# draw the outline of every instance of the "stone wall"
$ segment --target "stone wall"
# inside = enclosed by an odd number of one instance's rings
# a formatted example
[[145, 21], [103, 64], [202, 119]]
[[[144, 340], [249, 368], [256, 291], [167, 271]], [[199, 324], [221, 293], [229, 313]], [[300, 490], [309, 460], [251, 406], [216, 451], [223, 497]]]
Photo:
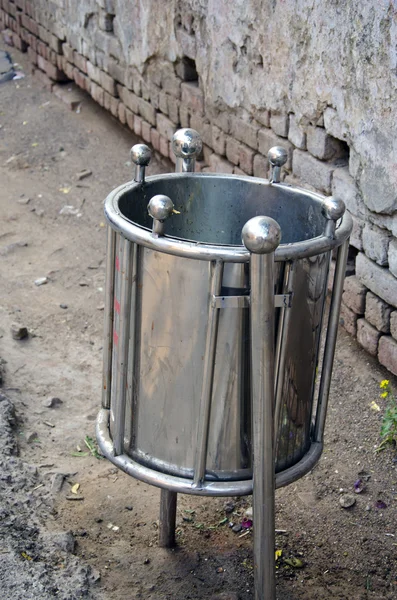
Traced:
[[324, 0], [141, 0], [0, 0], [0, 25], [17, 48], [27, 53], [43, 84], [59, 93], [63, 82], [73, 81], [162, 156], [173, 159], [169, 143], [176, 128], [192, 126], [203, 136], [204, 148], [198, 170], [268, 176], [267, 152], [273, 145], [283, 145], [290, 155], [283, 174], [284, 180], [343, 198], [354, 219], [354, 229], [351, 241], [350, 264], [343, 298], [342, 323], [360, 344], [396, 375], [397, 373], [397, 0], [364, 0], [360, 3]]

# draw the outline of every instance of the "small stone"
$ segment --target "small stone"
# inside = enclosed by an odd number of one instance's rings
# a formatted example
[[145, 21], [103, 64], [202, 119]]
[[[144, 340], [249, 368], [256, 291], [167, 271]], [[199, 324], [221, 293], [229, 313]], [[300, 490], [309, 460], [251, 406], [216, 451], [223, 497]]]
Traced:
[[48, 278], [47, 277], [43, 277], [36, 279], [35, 282], [34, 282], [36, 286], [39, 286], [44, 285], [48, 283]]
[[22, 205], [26, 205], [30, 202], [31, 198], [22, 196], [17, 200], [18, 203]]
[[217, 573], [223, 573], [224, 571], [223, 567], [218, 567], [216, 570]]
[[14, 322], [11, 326], [11, 334], [13, 339], [16, 340], [21, 340], [27, 337], [28, 335], [28, 331], [27, 327], [21, 325]]
[[33, 213], [34, 211], [35, 213], [38, 217], [42, 217], [44, 214], [44, 210], [39, 208], [35, 208], [37, 209], [33, 209]]
[[131, 511], [133, 510], [133, 506], [131, 505], [129, 505], [125, 507], [126, 510]]
[[235, 533], [237, 533], [241, 532], [242, 528], [241, 524], [237, 524], [232, 527], [232, 531]]
[[65, 476], [63, 473], [55, 473], [53, 476], [51, 484], [51, 492], [54, 494], [58, 494], [61, 490], [64, 482]]
[[46, 541], [51, 543], [52, 545], [57, 547], [63, 551], [69, 553], [73, 553], [75, 549], [76, 542], [72, 533], [70, 532], [61, 532], [57, 533], [44, 533], [43, 537]]
[[60, 304], [60, 308], [65, 309], [69, 308], [68, 307], [68, 305], [64, 304]]
[[81, 180], [92, 175], [92, 171], [88, 169], [86, 169], [76, 174], [76, 178], [79, 180]]
[[38, 441], [38, 436], [36, 432], [32, 432], [27, 438], [27, 441], [29, 444], [34, 442], [37, 441]]
[[147, 558], [143, 561], [143, 564], [148, 565], [146, 564], [150, 564], [150, 560], [151, 559]]
[[49, 397], [43, 402], [43, 406], [47, 408], [56, 408], [63, 404], [63, 402], [60, 398], [56, 397]]
[[341, 507], [346, 509], [351, 507], [355, 505], [356, 501], [356, 498], [351, 494], [345, 494], [341, 496], [339, 500]]
[[248, 507], [245, 511], [245, 513], [244, 513], [247, 518], [252, 519], [253, 517], [253, 509], [252, 507]]
[[232, 513], [235, 509], [235, 503], [231, 501], [227, 501], [224, 505], [224, 510], [226, 514], [228, 514]]

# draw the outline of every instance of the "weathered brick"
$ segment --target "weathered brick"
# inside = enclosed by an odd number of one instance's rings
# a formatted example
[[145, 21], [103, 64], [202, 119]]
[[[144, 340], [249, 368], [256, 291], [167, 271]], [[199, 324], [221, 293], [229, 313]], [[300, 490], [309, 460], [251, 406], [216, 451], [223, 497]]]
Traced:
[[100, 84], [103, 89], [113, 96], [117, 97], [118, 94], [115, 80], [109, 75], [103, 71], [100, 71]]
[[28, 47], [26, 42], [20, 37], [15, 33], [13, 33], [12, 36], [13, 41], [13, 45], [20, 51], [24, 53], [26, 52]]
[[357, 320], [358, 318], [356, 313], [349, 308], [342, 302], [340, 312], [340, 323], [345, 330], [352, 336], [356, 337], [357, 333]]
[[87, 76], [83, 74], [80, 70], [75, 67], [73, 70], [73, 78], [77, 85], [82, 89], [87, 89]]
[[75, 68], [72, 64], [67, 61], [65, 57], [64, 56], [63, 66], [63, 70], [68, 79], [72, 80], [74, 77], [74, 68]]
[[138, 98], [138, 104], [139, 114], [142, 116], [144, 120], [148, 121], [151, 125], [155, 125], [156, 123], [156, 112], [153, 106], [142, 98]]
[[255, 177], [266, 179], [268, 178], [269, 163], [267, 158], [266, 158], [260, 154], [255, 154], [253, 161], [253, 173]]
[[190, 126], [194, 129], [200, 134], [203, 144], [210, 146], [212, 138], [212, 128], [210, 122], [202, 117], [201, 117], [196, 114], [192, 114], [190, 120]]
[[295, 149], [293, 153], [293, 172], [295, 176], [317, 189], [329, 194], [331, 191], [331, 183], [333, 171], [335, 170], [335, 166], [331, 163], [326, 163], [319, 160], [307, 153], [297, 149]]
[[[259, 128], [255, 123], [251, 123], [243, 120], [237, 117], [231, 116], [230, 115], [229, 120], [230, 133], [233, 137], [247, 145], [255, 150], [257, 149], [258, 145], [258, 134]], [[219, 124], [219, 120], [217, 120], [217, 124]], [[221, 125], [219, 125], [222, 129]]]
[[289, 119], [289, 115], [278, 114], [272, 112], [270, 118], [270, 124], [271, 128], [274, 132], [276, 134], [281, 137], [286, 138], [288, 137]]
[[291, 113], [289, 116], [289, 123], [288, 140], [296, 147], [302, 150], [306, 150], [306, 133], [304, 129], [299, 124], [296, 115]]
[[178, 99], [167, 94], [167, 103], [168, 109], [167, 113], [170, 118], [175, 124], [179, 124], [180, 118], [179, 114], [180, 102]]
[[160, 135], [158, 131], [154, 128], [152, 128], [151, 131], [151, 144], [155, 150], [159, 152], [160, 150]]
[[139, 114], [139, 105], [138, 101], [139, 99], [133, 92], [129, 90], [125, 87], [119, 84], [117, 86], [117, 92], [116, 96], [119, 95], [125, 106], [129, 108], [134, 114]]
[[231, 163], [215, 154], [212, 154], [209, 159], [209, 165], [211, 172], [220, 173], [233, 174], [233, 166]]
[[385, 230], [370, 224], [366, 224], [364, 228], [362, 238], [364, 251], [367, 256], [381, 266], [386, 266], [388, 263], [388, 252], [390, 240], [390, 234]]
[[356, 216], [360, 216], [364, 214], [365, 207], [358, 189], [353, 178], [350, 175], [348, 167], [341, 167], [343, 168], [338, 168], [333, 172], [332, 185], [332, 194], [337, 198], [343, 200], [350, 213]]
[[61, 54], [62, 52], [62, 43], [55, 35], [51, 34], [49, 36], [49, 42], [48, 42], [50, 46], [57, 54]]
[[327, 132], [337, 139], [341, 140], [347, 138], [347, 131], [346, 124], [340, 120], [339, 116], [336, 110], [330, 107], [327, 107], [324, 112], [324, 126]]
[[138, 137], [142, 137], [142, 122], [143, 122], [142, 118], [137, 115], [134, 115], [134, 132]]
[[[284, 139], [280, 139], [272, 130], [268, 129], [260, 129], [258, 133], [258, 147], [260, 153], [267, 157], [269, 151], [272, 147], [277, 146], [281, 146], [287, 151], [288, 157], [285, 167], [286, 170], [291, 171], [292, 165], [292, 159], [294, 147], [290, 142]], [[295, 150], [295, 152], [301, 152], [303, 155], [307, 154], [298, 150]]]
[[133, 132], [134, 128], [134, 114], [130, 109], [126, 108], [125, 110], [126, 118], [126, 122], [130, 130], [131, 129]]
[[[44, 43], [48, 44], [51, 36], [50, 32], [47, 31], [43, 26], [39, 24], [38, 26], [38, 30], [39, 34], [38, 36]], [[23, 17], [22, 20], [22, 26], [24, 26], [23, 23]]]
[[27, 51], [28, 53], [29, 60], [34, 64], [37, 65], [37, 53], [29, 46]]
[[169, 156], [169, 143], [168, 139], [161, 136], [160, 135], [159, 147], [159, 151], [164, 157], [168, 158]]
[[204, 112], [204, 95], [202, 90], [198, 87], [198, 83], [194, 82], [185, 82], [181, 84], [182, 102], [185, 106], [187, 106], [191, 113], [193, 113], [199, 116], [203, 116]]
[[223, 132], [220, 128], [215, 125], [212, 125], [211, 134], [211, 146], [216, 153], [220, 155], [225, 155], [225, 136]]
[[167, 117], [161, 113], [157, 113], [157, 121], [156, 126], [159, 134], [171, 141], [176, 128], [174, 123]]
[[363, 249], [362, 238], [362, 234], [365, 222], [361, 219], [352, 215], [353, 227], [352, 232], [350, 238], [350, 245], [354, 247], [361, 252]]
[[226, 141], [226, 155], [227, 159], [235, 165], [239, 165], [239, 148], [240, 144], [237, 140], [232, 137], [227, 136]]
[[368, 289], [354, 276], [350, 276], [345, 279], [344, 284], [344, 289], [342, 299], [346, 306], [354, 312], [360, 315], [363, 315], [365, 311], [365, 300]]
[[111, 103], [111, 99], [112, 97], [108, 92], [104, 91], [104, 109], [110, 111]]
[[73, 83], [68, 83], [61, 85], [54, 85], [53, 89], [53, 93], [71, 110], [76, 110], [76, 109], [86, 97], [85, 93], [81, 90]]
[[159, 109], [163, 114], [168, 115], [168, 95], [162, 90], [160, 90], [159, 95]]
[[47, 74], [48, 77], [55, 81], [64, 81], [67, 79], [66, 75], [55, 66], [41, 56], [38, 55], [37, 60], [38, 67]]
[[236, 166], [235, 166], [233, 170], [233, 174], [242, 176], [246, 176], [247, 174], [247, 173], [243, 171], [243, 170]]
[[253, 173], [253, 160], [255, 152], [250, 148], [243, 144], [240, 144], [238, 151], [239, 161], [239, 167], [243, 170], [245, 174], [252, 175]]
[[308, 126], [306, 131], [307, 139], [307, 150], [314, 156], [322, 160], [333, 160], [346, 154], [346, 152], [344, 144], [335, 138], [329, 135], [324, 128], [320, 127]]
[[143, 120], [142, 123], [142, 136], [143, 140], [149, 143], [151, 142], [151, 124]]
[[392, 311], [390, 317], [390, 331], [394, 339], [397, 340], [397, 311]]
[[93, 81], [98, 84], [100, 84], [100, 75], [101, 71], [97, 66], [93, 65], [91, 61], [87, 60], [86, 64], [88, 77]]
[[102, 88], [94, 82], [91, 82], [91, 94], [92, 98], [102, 106], [103, 106], [104, 102], [104, 92]]
[[62, 51], [64, 55], [70, 63], [73, 63], [74, 61], [74, 51], [72, 47], [67, 43], [66, 42], [62, 44]]
[[383, 333], [390, 333], [390, 316], [392, 309], [389, 305], [374, 294], [369, 291], [366, 297], [365, 316], [366, 320], [378, 330]]
[[[180, 100], [182, 91], [181, 86], [181, 80], [177, 77], [173, 71], [171, 72], [165, 68], [162, 74], [162, 80], [161, 78], [162, 86], [163, 90], [168, 94]], [[163, 67], [166, 67], [168, 65], [163, 63]], [[191, 85], [190, 83], [185, 85]]]
[[397, 342], [390, 336], [382, 336], [379, 342], [378, 361], [384, 366], [391, 372], [395, 375], [397, 375]]
[[381, 334], [374, 327], [368, 323], [365, 319], [362, 318], [357, 320], [357, 340], [360, 345], [370, 354], [375, 356], [377, 355], [379, 339]]
[[126, 124], [126, 110], [125, 106], [121, 101], [118, 106], [118, 117], [119, 121], [123, 124]]
[[73, 57], [73, 61], [76, 67], [81, 71], [86, 74], [87, 74], [87, 59], [79, 53], [75, 51], [74, 50]]
[[110, 111], [111, 113], [114, 117], [118, 117], [118, 111], [119, 99], [112, 96], [110, 96]]
[[397, 277], [397, 240], [396, 238], [392, 238], [389, 245], [388, 252], [388, 256], [389, 268], [392, 274], [396, 277]]
[[380, 266], [366, 257], [363, 253], [359, 253], [356, 258], [356, 275], [360, 282], [389, 304], [397, 308], [397, 280], [387, 269]]

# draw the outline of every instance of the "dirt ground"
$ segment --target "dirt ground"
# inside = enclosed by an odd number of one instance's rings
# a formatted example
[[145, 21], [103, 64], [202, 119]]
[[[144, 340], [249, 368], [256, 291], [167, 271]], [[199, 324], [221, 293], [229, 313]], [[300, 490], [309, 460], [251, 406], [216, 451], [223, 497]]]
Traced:
[[[77, 115], [30, 76], [26, 57], [12, 48], [12, 59], [20, 64], [27, 77], [0, 84], [0, 339], [0, 356], [5, 361], [0, 409], [0, 587], [3, 600], [62, 598], [176, 600], [216, 598], [248, 600], [253, 598], [252, 533], [234, 533], [229, 523], [241, 523], [251, 499], [206, 499], [179, 495], [177, 549], [170, 551], [157, 547], [158, 490], [131, 479], [104, 460], [91, 455], [84, 441], [87, 436], [94, 438], [95, 419], [100, 406], [104, 291], [105, 226], [102, 209], [104, 198], [113, 188], [132, 177], [128, 151], [136, 139], [87, 97]], [[323, 457], [318, 465], [302, 480], [277, 492], [277, 528], [285, 532], [276, 534], [277, 548], [282, 551], [277, 570], [277, 587], [279, 600], [376, 600], [397, 598], [396, 550], [397, 462], [392, 449], [376, 454], [382, 412], [374, 412], [369, 405], [375, 399], [384, 410], [384, 401], [379, 399], [379, 381], [390, 376], [342, 330], [339, 334]], [[13, 322], [28, 327], [29, 338], [15, 341], [10, 333]], [[363, 470], [369, 475], [364, 492], [354, 494], [354, 483]], [[353, 494], [357, 503], [349, 509], [341, 508], [340, 499], [344, 493]], [[150, 173], [165, 172], [173, 167], [153, 160]], [[92, 170], [92, 175], [79, 181], [75, 175], [84, 169]], [[290, 559], [300, 559], [300, 569], [289, 565]], [[36, 279], [47, 277], [47, 284], [35, 285]], [[375, 507], [380, 499], [386, 508]]]

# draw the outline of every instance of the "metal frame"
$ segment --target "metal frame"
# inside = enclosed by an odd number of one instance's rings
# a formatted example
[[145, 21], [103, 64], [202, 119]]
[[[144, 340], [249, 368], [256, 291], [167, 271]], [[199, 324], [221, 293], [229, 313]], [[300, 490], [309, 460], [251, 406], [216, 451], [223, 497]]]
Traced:
[[[102, 409], [97, 418], [97, 439], [103, 454], [119, 468], [138, 479], [161, 488], [159, 542], [161, 547], [172, 547], [175, 542], [175, 524], [178, 492], [206, 496], [228, 496], [253, 494], [255, 600], [276, 600], [274, 552], [275, 542], [275, 489], [295, 481], [311, 470], [321, 456], [344, 277], [352, 219], [347, 213], [336, 225], [344, 210], [343, 203], [304, 191], [323, 203], [327, 221], [323, 234], [313, 239], [279, 246], [279, 228], [277, 223], [268, 217], [254, 217], [243, 228], [244, 246], [220, 246], [170, 238], [165, 235], [164, 216], [160, 211], [160, 204], [154, 206], [153, 219], [161, 224], [151, 231], [126, 220], [117, 208], [120, 195], [145, 182], [146, 146], [136, 150], [136, 181], [120, 186], [107, 197], [105, 214], [110, 226], [108, 231]], [[139, 246], [175, 255], [209, 261], [208, 325], [194, 471], [192, 477], [174, 475], [144, 466], [124, 453], [126, 395], [132, 292], [132, 276]], [[293, 298], [295, 260], [331, 251], [338, 246], [337, 261], [311, 446], [301, 461], [275, 475], [278, 424], [282, 399], [280, 382], [283, 376], [291, 305]], [[251, 327], [252, 436], [253, 462], [252, 479], [220, 481], [206, 475], [206, 465], [219, 311], [224, 308], [249, 308]], [[116, 389], [118, 400], [114, 410], [113, 440], [110, 428], [113, 329], [114, 325], [115, 255], [117, 231], [123, 235], [123, 246], [121, 271], [120, 313]], [[220, 296], [224, 262], [250, 262], [251, 296]], [[193, 153], [187, 156], [178, 155], [177, 170], [184, 172], [166, 176], [175, 178], [191, 176], [195, 166], [195, 157]], [[274, 296], [274, 261], [287, 262], [282, 293]], [[275, 306], [281, 308], [275, 350], [274, 345]], [[283, 186], [273, 175], [272, 183], [257, 179], [262, 184]], [[195, 174], [194, 177], [234, 177], [215, 174]], [[274, 165], [274, 176], [282, 163], [278, 157]], [[151, 181], [161, 180], [163, 175], [147, 179]], [[255, 178], [237, 176], [252, 182]]]

